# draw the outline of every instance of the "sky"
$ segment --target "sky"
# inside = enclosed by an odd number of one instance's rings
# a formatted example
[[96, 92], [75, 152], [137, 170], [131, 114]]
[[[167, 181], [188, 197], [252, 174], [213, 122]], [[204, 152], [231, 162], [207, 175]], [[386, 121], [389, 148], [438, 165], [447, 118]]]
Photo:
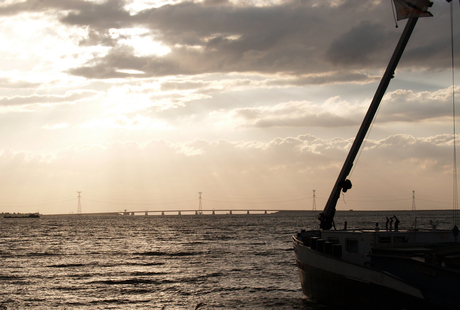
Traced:
[[[39, 212], [43, 214], [77, 213], [78, 204], [77, 191], [81, 191], [81, 211], [88, 212], [199, 209], [198, 192], [202, 192], [202, 209], [207, 210], [241, 209], [300, 210], [322, 210], [365, 113], [406, 22], [399, 20], [396, 27], [390, 0], [206, 0], [202, 1], [156, 0], [1, 0], [0, 5], [0, 212]], [[454, 188], [453, 105], [450, 4], [443, 0], [435, 0], [430, 12], [435, 16], [419, 20], [382, 103], [374, 124], [350, 176], [354, 187], [339, 199], [337, 210], [411, 210], [414, 201], [417, 209], [452, 209]], [[455, 68], [460, 68], [460, 6], [453, 0]]]

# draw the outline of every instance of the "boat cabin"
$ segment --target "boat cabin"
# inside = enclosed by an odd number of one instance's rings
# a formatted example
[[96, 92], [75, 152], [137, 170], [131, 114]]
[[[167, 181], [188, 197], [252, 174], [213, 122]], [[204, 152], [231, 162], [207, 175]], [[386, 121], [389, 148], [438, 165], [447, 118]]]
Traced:
[[[361, 265], [369, 265], [373, 254], [390, 253], [398, 253], [398, 255], [405, 253], [426, 252], [431, 245], [442, 243], [454, 243], [455, 239], [452, 231], [448, 230], [406, 230], [402, 231], [358, 230], [327, 230], [311, 232], [303, 232], [304, 235], [300, 234], [304, 244], [310, 246], [311, 249], [325, 254], [334, 256], [350, 263]], [[307, 237], [307, 233], [312, 235]]]

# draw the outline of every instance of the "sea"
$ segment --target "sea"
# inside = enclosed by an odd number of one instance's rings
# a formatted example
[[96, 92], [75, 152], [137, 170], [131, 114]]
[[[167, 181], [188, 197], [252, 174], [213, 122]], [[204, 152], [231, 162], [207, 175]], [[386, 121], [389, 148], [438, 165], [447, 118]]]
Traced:
[[[65, 215], [34, 218], [0, 218], [0, 309], [313, 309], [331, 310], [336, 308], [316, 304], [308, 300], [302, 293], [294, 255], [291, 237], [302, 229], [318, 229], [318, 212], [307, 211], [303, 212], [282, 212], [270, 214], [256, 214], [113, 216]], [[396, 217], [400, 220], [399, 229], [415, 227], [426, 228], [436, 224], [438, 228], [452, 229], [452, 211], [338, 211], [336, 215], [336, 228], [342, 228], [346, 224], [348, 229], [363, 228], [374, 228], [377, 222], [381, 228], [385, 228], [386, 218]]]

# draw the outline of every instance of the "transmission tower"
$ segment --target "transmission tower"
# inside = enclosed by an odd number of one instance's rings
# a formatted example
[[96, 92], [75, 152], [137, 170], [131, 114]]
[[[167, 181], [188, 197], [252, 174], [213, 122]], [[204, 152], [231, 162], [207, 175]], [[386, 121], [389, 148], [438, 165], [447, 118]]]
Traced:
[[413, 191], [412, 204], [412, 211], [415, 211], [416, 210], [415, 199], [415, 191]]
[[83, 191], [77, 191], [78, 195], [78, 205], [77, 214], [81, 214], [82, 213], [81, 206], [81, 192]]
[[315, 211], [316, 211], [316, 190], [313, 190], [313, 201], [312, 210]]
[[201, 215], [202, 213], [202, 198], [201, 196], [202, 192], [198, 192], [199, 196], [199, 205], [198, 214]]

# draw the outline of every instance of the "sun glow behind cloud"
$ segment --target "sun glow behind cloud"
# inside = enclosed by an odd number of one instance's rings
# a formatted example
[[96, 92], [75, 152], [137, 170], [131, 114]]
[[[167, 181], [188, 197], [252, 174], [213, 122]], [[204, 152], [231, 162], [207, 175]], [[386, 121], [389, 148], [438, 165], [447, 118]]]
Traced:
[[63, 123], [61, 124], [47, 125], [43, 126], [43, 128], [51, 130], [67, 128], [70, 125], [66, 123]]
[[146, 129], [153, 130], [164, 130], [173, 129], [165, 121], [157, 120], [152, 119], [141, 115], [136, 115], [133, 117], [129, 117], [125, 115], [116, 115], [106, 118], [89, 120], [91, 121], [80, 125], [80, 128], [87, 129], [112, 129], [135, 130], [142, 130]]
[[117, 41], [119, 45], [123, 45], [131, 47], [135, 50], [133, 55], [140, 57], [145, 56], [163, 56], [171, 52], [171, 49], [167, 46], [158, 41], [156, 41], [150, 30], [142, 28], [126, 28], [124, 29], [110, 29], [109, 34], [112, 39], [119, 39]]

